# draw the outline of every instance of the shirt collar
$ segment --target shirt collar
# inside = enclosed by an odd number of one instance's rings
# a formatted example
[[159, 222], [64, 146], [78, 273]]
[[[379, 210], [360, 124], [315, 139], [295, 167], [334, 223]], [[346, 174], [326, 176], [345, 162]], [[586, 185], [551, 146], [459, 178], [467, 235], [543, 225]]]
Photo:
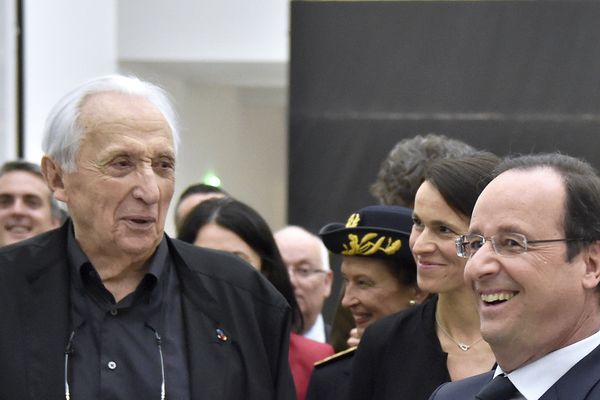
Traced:
[[306, 338], [314, 340], [319, 342], [326, 343], [325, 327], [324, 320], [322, 314], [319, 314], [316, 319], [313, 325], [303, 336]]
[[[531, 400], [537, 400], [569, 370], [582, 359], [600, 345], [600, 330], [594, 334], [582, 340], [563, 348], [556, 350], [533, 362], [515, 370], [507, 375], [510, 380], [524, 397]], [[493, 377], [506, 373], [498, 366]]]
[[[76, 273], [73, 274], [74, 279], [73, 283], [79, 288], [82, 288], [81, 273], [82, 267], [87, 263], [93, 266], [75, 238], [73, 225], [71, 221], [69, 228], [67, 238], [67, 255], [69, 263], [74, 269]], [[147, 263], [147, 270], [146, 275], [151, 275], [158, 281], [166, 268], [169, 253], [166, 239], [164, 235], [153, 255]]]

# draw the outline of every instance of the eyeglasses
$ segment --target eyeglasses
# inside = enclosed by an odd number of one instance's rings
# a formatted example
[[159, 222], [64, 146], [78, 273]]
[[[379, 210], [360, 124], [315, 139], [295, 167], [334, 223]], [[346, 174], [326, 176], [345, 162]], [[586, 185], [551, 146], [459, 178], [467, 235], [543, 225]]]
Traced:
[[306, 267], [295, 267], [291, 268], [288, 268], [288, 272], [290, 276], [296, 276], [302, 278], [307, 278], [316, 274], [322, 273], [326, 273], [327, 271], [320, 269], [313, 269]]
[[[73, 340], [76, 333], [76, 328], [71, 333], [67, 344], [65, 350], [64, 373], [65, 399], [70, 400], [71, 396], [68, 376], [69, 368], [69, 357], [74, 351]], [[165, 379], [164, 362], [162, 348], [162, 340], [160, 336], [157, 331], [148, 325], [145, 325], [149, 328], [154, 332], [155, 340], [157, 344], [159, 353], [161, 373], [161, 391], [160, 400], [166, 400]]]
[[499, 255], [513, 255], [527, 252], [531, 244], [559, 242], [579, 241], [583, 239], [573, 238], [547, 239], [543, 240], [528, 240], [524, 235], [516, 233], [500, 233], [490, 237], [486, 237], [476, 234], [461, 235], [455, 241], [456, 249], [456, 253], [459, 257], [466, 258], [472, 257], [486, 242], [490, 242], [495, 253]]

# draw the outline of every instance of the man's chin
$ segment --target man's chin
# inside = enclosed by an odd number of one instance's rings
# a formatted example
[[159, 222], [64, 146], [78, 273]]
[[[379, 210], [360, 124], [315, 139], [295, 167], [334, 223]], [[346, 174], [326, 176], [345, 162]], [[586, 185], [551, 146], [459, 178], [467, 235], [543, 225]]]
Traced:
[[117, 248], [116, 250], [124, 254], [129, 254], [134, 256], [147, 255], [153, 254], [160, 242], [161, 238], [150, 238], [149, 235], [144, 237], [122, 237], [117, 239], [116, 244]]
[[16, 234], [12, 233], [1, 238], [0, 241], [2, 241], [2, 245], [8, 245], [16, 243], [30, 238], [36, 235], [28, 231], [28, 233], [22, 233]]

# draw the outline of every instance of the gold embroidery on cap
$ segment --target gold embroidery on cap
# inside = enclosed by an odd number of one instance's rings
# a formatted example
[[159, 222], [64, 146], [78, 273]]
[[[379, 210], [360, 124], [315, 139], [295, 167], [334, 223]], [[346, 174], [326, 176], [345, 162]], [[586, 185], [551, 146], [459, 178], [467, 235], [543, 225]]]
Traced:
[[[381, 251], [388, 255], [393, 255], [401, 248], [402, 242], [398, 239], [392, 242], [392, 238], [381, 237], [375, 241], [371, 241], [379, 235], [376, 233], [366, 233], [359, 242], [358, 234], [348, 234], [349, 243], [343, 245], [344, 250], [340, 254], [349, 256], [360, 255], [367, 256], [375, 254], [377, 251]], [[387, 245], [383, 246], [386, 240], [387, 238]]]
[[347, 228], [352, 228], [357, 227], [360, 221], [360, 216], [358, 213], [354, 213], [349, 217], [345, 226]]

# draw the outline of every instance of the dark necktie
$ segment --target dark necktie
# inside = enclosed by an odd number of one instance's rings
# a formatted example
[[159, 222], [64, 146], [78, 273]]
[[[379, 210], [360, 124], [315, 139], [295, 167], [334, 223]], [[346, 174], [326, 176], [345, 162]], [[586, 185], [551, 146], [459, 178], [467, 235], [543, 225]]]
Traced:
[[518, 391], [506, 375], [499, 375], [482, 388], [482, 390], [476, 395], [476, 399], [483, 400], [506, 400], [516, 395]]

